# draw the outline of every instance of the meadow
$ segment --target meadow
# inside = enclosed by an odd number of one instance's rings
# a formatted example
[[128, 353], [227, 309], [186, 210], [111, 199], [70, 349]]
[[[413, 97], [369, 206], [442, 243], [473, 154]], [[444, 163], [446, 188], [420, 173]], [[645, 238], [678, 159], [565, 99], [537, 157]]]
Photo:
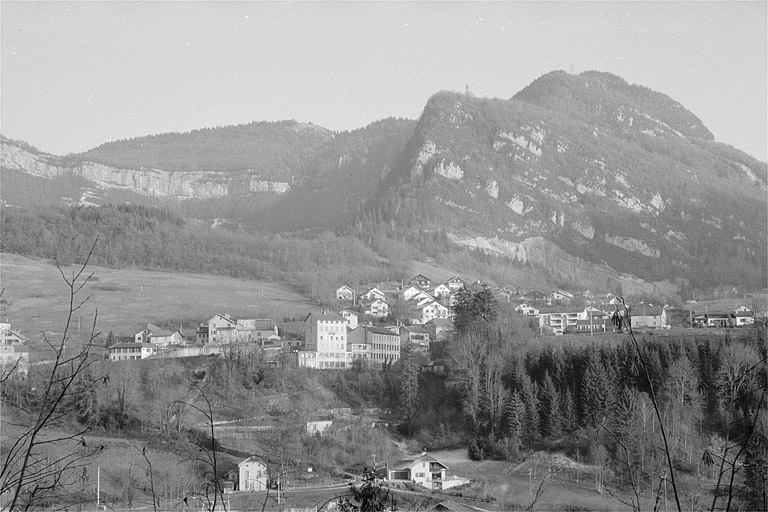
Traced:
[[[75, 338], [79, 321], [81, 338], [90, 332], [95, 313], [98, 313], [96, 330], [105, 336], [111, 331], [117, 336], [132, 336], [148, 323], [178, 327], [183, 324], [185, 337], [194, 336], [189, 330], [218, 313], [229, 313], [234, 318], [271, 318], [279, 323], [285, 318], [303, 319], [309, 312], [319, 310], [320, 306], [281, 283], [247, 280], [207, 274], [178, 273], [131, 268], [116, 269], [90, 266], [86, 271], [94, 275], [82, 291], [81, 299], [91, 296], [73, 320]], [[54, 339], [62, 334], [69, 305], [67, 285], [53, 262], [3, 252], [0, 256], [0, 287], [3, 291], [0, 318], [33, 341], [39, 341], [43, 333]], [[66, 266], [61, 270], [70, 277], [77, 266]]]

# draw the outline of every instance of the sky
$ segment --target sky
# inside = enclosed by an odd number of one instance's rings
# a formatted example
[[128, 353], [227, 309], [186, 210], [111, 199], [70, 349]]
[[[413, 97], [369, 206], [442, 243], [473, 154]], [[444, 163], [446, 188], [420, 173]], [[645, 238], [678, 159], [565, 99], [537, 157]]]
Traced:
[[385, 117], [418, 118], [430, 96], [441, 90], [470, 91], [477, 97], [509, 98], [541, 75], [558, 69], [577, 73], [588, 70], [605, 71], [666, 94], [699, 117], [719, 141], [730, 144], [765, 162], [768, 158], [768, 2], [408, 2], [23, 2], [0, 1], [0, 134], [25, 141], [46, 152], [59, 155], [84, 151], [109, 141], [166, 132], [183, 132], [199, 128], [288, 119], [313, 123], [335, 131], [353, 130]]

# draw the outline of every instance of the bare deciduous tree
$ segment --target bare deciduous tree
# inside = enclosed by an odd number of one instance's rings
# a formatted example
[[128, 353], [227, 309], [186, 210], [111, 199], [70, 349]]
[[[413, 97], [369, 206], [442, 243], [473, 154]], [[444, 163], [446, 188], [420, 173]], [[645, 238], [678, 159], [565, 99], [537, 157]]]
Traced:
[[24, 404], [13, 404], [15, 420], [11, 426], [18, 434], [3, 451], [4, 455], [0, 472], [0, 494], [8, 494], [10, 499], [6, 506], [10, 510], [31, 509], [54, 502], [58, 505], [75, 504], [85, 499], [76, 484], [86, 465], [88, 456], [93, 453], [84, 437], [94, 426], [92, 419], [74, 427], [82, 397], [89, 394], [102, 380], [93, 376], [91, 369], [94, 360], [89, 357], [94, 341], [99, 335], [96, 331], [97, 312], [94, 315], [90, 333], [77, 349], [70, 334], [75, 317], [91, 297], [81, 298], [84, 288], [93, 275], [85, 272], [96, 246], [94, 241], [83, 263], [68, 276], [56, 261], [57, 268], [68, 289], [68, 310], [62, 335], [58, 341], [51, 341], [43, 334], [43, 340], [53, 352], [53, 358], [44, 368], [42, 385], [31, 390]]

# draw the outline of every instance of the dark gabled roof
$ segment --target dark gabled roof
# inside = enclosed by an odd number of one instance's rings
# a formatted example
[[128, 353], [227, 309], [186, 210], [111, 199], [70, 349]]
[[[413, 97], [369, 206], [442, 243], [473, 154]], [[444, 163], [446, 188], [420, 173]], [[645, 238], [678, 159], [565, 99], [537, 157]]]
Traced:
[[152, 331], [150, 337], [169, 337], [180, 331], [161, 330], [157, 330], [159, 331]]
[[396, 333], [388, 329], [379, 327], [371, 326], [365, 326], [364, 328], [369, 332], [376, 334], [388, 335], [393, 336], [399, 337], [400, 336]]
[[664, 307], [652, 306], [637, 306], [631, 309], [631, 316], [658, 316], [662, 315], [664, 311]]
[[274, 330], [275, 326], [276, 326], [275, 322], [270, 319], [254, 319], [254, 326], [255, 330]]
[[448, 470], [448, 467], [429, 454], [425, 454], [414, 458], [407, 459], [403, 459], [396, 462], [391, 466], [389, 468], [390, 471], [394, 471], [399, 470], [408, 469], [412, 467], [416, 464], [422, 462], [426, 462], [439, 464]]

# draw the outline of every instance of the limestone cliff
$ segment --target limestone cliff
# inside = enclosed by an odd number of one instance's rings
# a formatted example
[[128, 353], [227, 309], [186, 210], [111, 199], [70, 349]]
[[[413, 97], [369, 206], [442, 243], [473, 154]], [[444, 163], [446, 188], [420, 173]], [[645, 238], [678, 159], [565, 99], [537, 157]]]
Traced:
[[124, 169], [87, 161], [68, 163], [65, 158], [33, 151], [13, 141], [3, 138], [1, 143], [0, 160], [3, 169], [17, 170], [37, 177], [50, 178], [69, 175], [82, 177], [93, 183], [95, 187], [105, 189], [122, 189], [146, 196], [171, 198], [183, 200], [219, 198], [230, 195], [241, 195], [256, 192], [269, 192], [281, 195], [290, 189], [290, 183], [266, 180], [252, 170], [246, 169], [231, 172], [209, 171], [175, 171], [171, 172], [157, 169]]

